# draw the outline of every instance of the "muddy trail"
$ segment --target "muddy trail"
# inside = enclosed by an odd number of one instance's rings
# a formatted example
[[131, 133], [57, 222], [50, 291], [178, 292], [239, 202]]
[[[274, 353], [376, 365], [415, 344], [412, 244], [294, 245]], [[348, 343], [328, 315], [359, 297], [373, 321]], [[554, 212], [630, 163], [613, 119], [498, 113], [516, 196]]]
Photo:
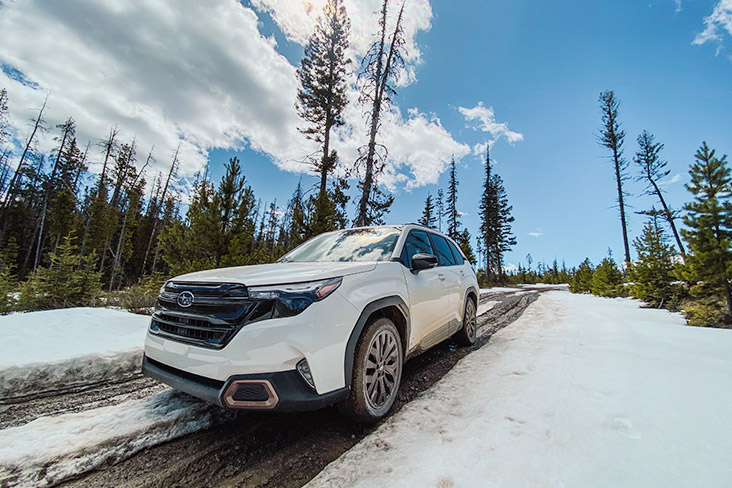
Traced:
[[[340, 414], [334, 406], [314, 412], [282, 414], [240, 412], [234, 420], [146, 449], [117, 464], [111, 464], [61, 484], [68, 487], [151, 487], [194, 486], [301, 487], [329, 464], [371, 432], [375, 427], [356, 424]], [[473, 348], [461, 348], [449, 339], [405, 364], [399, 393], [392, 414], [442, 378], [461, 358], [488, 343], [492, 334], [514, 321], [539, 295], [538, 291], [517, 290], [516, 292], [482, 294], [480, 302], [493, 307], [477, 318], [479, 339]], [[63, 410], [87, 408], [102, 401], [122, 401], [126, 398], [137, 398], [161, 391], [159, 386], [140, 379], [62, 398]], [[34, 411], [23, 405], [4, 405], [0, 410], [0, 422], [6, 422], [12, 408], [27, 421], [40, 412], [58, 411], [57, 407], [37, 407]]]

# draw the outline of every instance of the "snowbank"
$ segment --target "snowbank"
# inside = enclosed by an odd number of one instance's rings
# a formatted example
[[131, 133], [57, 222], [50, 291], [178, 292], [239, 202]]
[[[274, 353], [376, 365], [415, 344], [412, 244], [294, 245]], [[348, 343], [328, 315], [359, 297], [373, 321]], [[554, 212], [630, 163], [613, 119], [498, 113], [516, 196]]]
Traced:
[[146, 330], [149, 324], [149, 317], [116, 310], [97, 308], [73, 308], [47, 311], [14, 314], [0, 317], [0, 336], [4, 337], [0, 345], [0, 400], [51, 390], [66, 390], [86, 384], [134, 375], [139, 369]]
[[76, 474], [92, 470], [106, 463], [115, 462], [129, 457], [143, 449], [210, 426], [215, 423], [232, 418], [233, 414], [187, 395], [171, 391], [167, 391], [146, 399], [127, 402], [117, 405], [90, 410], [81, 413], [39, 418], [25, 425], [0, 431], [0, 486], [16, 485], [25, 486], [47, 486], [56, 484]]
[[520, 288], [508, 287], [494, 287], [490, 288], [481, 288], [480, 291], [481, 294], [488, 293], [512, 293], [520, 290], [518, 289]]
[[518, 285], [520, 288], [534, 290], [569, 290], [569, 284], [553, 284], [537, 283], [535, 284], [524, 284]]
[[551, 290], [540, 297], [515, 324], [493, 335], [489, 344], [463, 359], [432, 389], [409, 404], [317, 476], [308, 487], [343, 486], [567, 486], [687, 486], [732, 487], [732, 463], [728, 463], [732, 442], [732, 426], [728, 411], [732, 401], [732, 331], [687, 327], [682, 317], [662, 310], [641, 309], [638, 301], [605, 299]]

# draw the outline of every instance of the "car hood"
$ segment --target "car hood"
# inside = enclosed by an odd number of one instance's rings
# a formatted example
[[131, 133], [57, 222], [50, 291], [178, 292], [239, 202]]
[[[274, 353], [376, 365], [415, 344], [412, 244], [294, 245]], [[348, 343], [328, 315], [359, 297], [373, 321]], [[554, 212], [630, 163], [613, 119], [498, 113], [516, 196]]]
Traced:
[[376, 266], [377, 262], [309, 262], [305, 263], [276, 263], [215, 269], [191, 273], [175, 277], [170, 281], [181, 282], [220, 283], [238, 283], [250, 286], [270, 285], [314, 281], [361, 273], [373, 270]]

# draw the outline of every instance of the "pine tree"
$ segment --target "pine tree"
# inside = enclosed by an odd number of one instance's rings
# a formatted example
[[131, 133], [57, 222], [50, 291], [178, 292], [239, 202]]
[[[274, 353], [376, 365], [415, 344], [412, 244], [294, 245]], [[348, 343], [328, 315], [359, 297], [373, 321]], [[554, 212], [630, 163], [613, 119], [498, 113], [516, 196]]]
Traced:
[[657, 196], [662, 206], [664, 216], [672, 231], [680, 253], [685, 255], [685, 251], [675, 224], [675, 213], [670, 209], [665, 200], [659, 184], [662, 179], [668, 176], [670, 172], [667, 168], [667, 162], [660, 159], [659, 154], [663, 148], [663, 144], [656, 143], [653, 135], [644, 130], [638, 137], [639, 150], [634, 159], [635, 163], [639, 166], [640, 174], [637, 179], [646, 183], [646, 194]]
[[10, 121], [7, 90], [4, 87], [0, 92], [0, 195], [4, 192], [10, 170], [10, 166], [6, 162], [13, 149], [5, 146], [9, 142], [11, 137], [10, 128]]
[[359, 77], [361, 81], [361, 91], [360, 102], [369, 106], [366, 114], [369, 131], [369, 140], [366, 146], [361, 148], [358, 163], [364, 165], [364, 178], [358, 185], [361, 192], [357, 215], [354, 221], [355, 226], [366, 226], [380, 223], [393, 202], [393, 195], [386, 196], [378, 187], [377, 178], [384, 168], [387, 154], [378, 152], [377, 136], [381, 123], [382, 110], [386, 109], [391, 99], [396, 93], [394, 85], [399, 72], [403, 65], [403, 55], [405, 41], [402, 22], [404, 10], [404, 3], [400, 8], [392, 35], [388, 38], [387, 27], [388, 0], [383, 0], [379, 24], [380, 28], [379, 39], [373, 44], [364, 58], [362, 70]]
[[0, 252], [0, 314], [5, 314], [11, 312], [14, 307], [15, 301], [12, 294], [17, 285], [17, 278], [15, 275], [16, 264], [18, 255], [18, 246], [14, 237], [10, 237]]
[[438, 189], [437, 194], [436, 208], [437, 214], [438, 230], [442, 233], [442, 223], [445, 212], [444, 203], [444, 192], [442, 189]]
[[476, 263], [475, 255], [474, 255], [470, 241], [471, 237], [469, 231], [465, 227], [459, 235], [457, 241], [460, 247], [468, 261], [472, 263]]
[[[48, 97], [47, 96], [34, 121], [33, 127], [27, 139], [22, 153], [12, 179], [10, 181], [1, 206], [0, 207], [0, 222], [3, 232], [7, 225], [6, 214], [6, 210], [12, 201], [15, 194], [20, 183], [20, 179], [25, 169], [25, 163], [34, 152], [37, 141], [37, 136], [41, 133], [46, 131], [45, 121], [42, 117], [46, 107]], [[0, 240], [2, 237], [2, 232], [0, 232]]]
[[318, 229], [317, 233], [332, 230], [332, 215], [334, 208], [328, 198], [327, 183], [328, 176], [336, 167], [338, 160], [337, 152], [331, 149], [331, 136], [332, 130], [344, 124], [342, 114], [348, 102], [346, 91], [347, 86], [346, 67], [350, 61], [346, 56], [349, 42], [350, 22], [341, 0], [329, 0], [323, 8], [323, 12], [316, 22], [315, 29], [308, 42], [298, 73], [300, 84], [297, 97], [297, 106], [300, 117], [308, 123], [307, 127], [300, 129], [307, 137], [317, 142], [321, 148], [321, 154], [315, 163], [315, 168], [320, 177], [320, 186], [315, 201], [314, 227]]
[[594, 268], [588, 257], [579, 266], [575, 272], [571, 282], [570, 283], [570, 291], [573, 293], [590, 293], [592, 286], [592, 280], [594, 272]]
[[692, 294], [702, 297], [718, 297], [726, 303], [727, 314], [732, 317], [732, 294], [729, 281], [732, 276], [732, 269], [729, 265], [732, 260], [732, 251], [730, 247], [732, 238], [732, 204], [730, 200], [732, 190], [730, 172], [724, 155], [719, 159], [705, 141], [695, 155], [696, 161], [690, 169], [691, 182], [685, 186], [694, 196], [693, 201], [685, 205], [686, 215], [683, 220], [687, 228], [681, 230], [692, 254], [688, 256], [683, 273], [684, 277], [695, 284], [690, 290]]
[[626, 263], [630, 263], [630, 253], [627, 229], [627, 225], [624, 200], [625, 196], [622, 186], [623, 182], [627, 179], [626, 175], [628, 163], [623, 157], [622, 147], [624, 142], [625, 133], [620, 127], [620, 123], [618, 120], [618, 113], [619, 101], [617, 100], [613, 91], [605, 91], [600, 94], [599, 101], [601, 106], [602, 116], [602, 126], [600, 130], [599, 141], [600, 145], [611, 150], [611, 159], [613, 163], [614, 172], [617, 188], [619, 208]]
[[432, 200], [432, 196], [429, 192], [425, 201], [425, 205], [422, 216], [418, 221], [419, 224], [425, 227], [434, 228], [437, 218], [435, 214], [435, 205]]
[[617, 266], [612, 256], [608, 256], [601, 262], [593, 272], [591, 284], [591, 291], [593, 295], [604, 297], [616, 297], [622, 294], [623, 275]]
[[674, 274], [673, 258], [676, 254], [675, 250], [668, 244], [668, 240], [663, 230], [652, 218], [645, 224], [642, 235], [634, 240], [633, 244], [638, 255], [638, 261], [632, 264], [629, 274], [633, 284], [630, 291], [633, 296], [654, 307], [661, 307], [668, 301], [672, 293], [672, 283], [675, 279]]
[[19, 299], [19, 307], [23, 310], [33, 310], [70, 307], [77, 306], [92, 306], [97, 298], [101, 295], [100, 273], [94, 270], [95, 266], [92, 256], [82, 259], [82, 265], [79, 267], [79, 256], [74, 237], [70, 234], [64, 238], [57, 251], [49, 254], [50, 263], [48, 267], [39, 267], [27, 281], [22, 284]]
[[447, 235], [458, 242], [459, 230], [461, 224], [460, 219], [460, 214], [457, 208], [457, 201], [458, 197], [457, 192], [457, 187], [459, 183], [456, 177], [456, 167], [454, 157], [451, 161], [449, 172], [449, 180], [447, 192], [446, 205], [447, 227]]
[[184, 222], [176, 221], [161, 232], [160, 245], [162, 256], [173, 274], [229, 266], [255, 264], [258, 258], [254, 253], [255, 217], [255, 198], [252, 189], [247, 185], [237, 158], [233, 158], [226, 164], [226, 171], [216, 191], [212, 183], [204, 179], [198, 182]]
[[284, 241], [284, 247], [288, 250], [297, 246], [305, 240], [307, 233], [306, 221], [307, 217], [302, 188], [302, 182], [299, 180], [296, 189], [288, 203], [285, 215], [285, 222], [284, 229], [286, 233], [286, 238]]
[[491, 164], [489, 152], [487, 152], [486, 161], [486, 173], [484, 183], [484, 189], [480, 204], [481, 225], [480, 229], [485, 251], [485, 261], [486, 277], [490, 285], [491, 284], [505, 280], [503, 265], [503, 255], [516, 245], [516, 239], [512, 232], [512, 224], [515, 218], [511, 215], [513, 207], [509, 205], [505, 189], [501, 177], [491, 171]]

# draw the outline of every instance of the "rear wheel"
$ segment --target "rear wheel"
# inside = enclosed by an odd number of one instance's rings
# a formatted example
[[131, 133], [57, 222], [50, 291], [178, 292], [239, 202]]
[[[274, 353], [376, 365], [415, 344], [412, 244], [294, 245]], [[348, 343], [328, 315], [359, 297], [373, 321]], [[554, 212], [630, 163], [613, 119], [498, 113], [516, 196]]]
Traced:
[[456, 333], [455, 337], [460, 344], [466, 346], [470, 346], [474, 344], [476, 340], [477, 328], [476, 306], [474, 301], [469, 297], [466, 302], [463, 318], [463, 327]]
[[355, 351], [353, 374], [350, 394], [341, 406], [345, 413], [362, 422], [371, 423], [376, 422], [388, 413], [396, 398], [402, 374], [403, 354], [401, 340], [397, 329], [391, 320], [387, 318], [379, 318], [370, 324], [363, 333], [358, 342]]

